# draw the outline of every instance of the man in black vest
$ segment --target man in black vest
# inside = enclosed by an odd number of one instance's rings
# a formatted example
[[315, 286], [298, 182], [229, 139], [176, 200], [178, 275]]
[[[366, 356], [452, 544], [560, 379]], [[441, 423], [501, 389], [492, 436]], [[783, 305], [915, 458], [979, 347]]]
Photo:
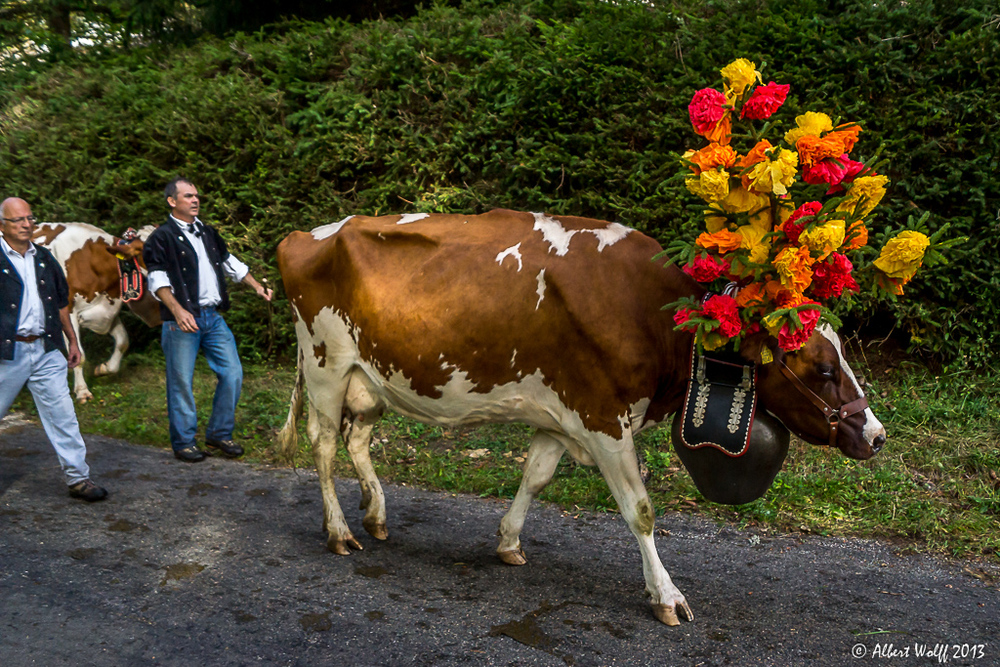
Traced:
[[199, 197], [197, 188], [187, 179], [177, 178], [167, 184], [164, 194], [171, 212], [165, 224], [158, 227], [145, 242], [143, 255], [149, 274], [149, 289], [161, 303], [162, 330], [161, 343], [167, 364], [167, 400], [171, 443], [175, 456], [182, 461], [195, 462], [203, 460], [207, 453], [196, 446], [197, 414], [193, 391], [194, 364], [200, 349], [218, 378], [211, 415], [205, 431], [206, 451], [235, 459], [243, 454], [243, 448], [234, 442], [235, 410], [242, 386], [242, 369], [233, 335], [221, 315], [230, 306], [225, 279], [246, 283], [268, 302], [273, 290], [264, 288], [250, 274], [246, 265], [228, 252], [226, 244], [216, 230], [199, 220]]
[[[9, 198], [0, 203], [0, 358], [0, 419], [5, 416], [17, 395], [26, 384], [31, 392], [43, 427], [57, 454], [68, 485], [70, 496], [92, 502], [107, 498], [107, 491], [90, 481], [86, 459], [86, 447], [81, 435], [67, 381], [67, 369], [79, 365], [81, 355], [69, 315], [67, 282], [59, 264], [48, 250], [31, 242], [36, 221], [27, 202], [18, 198]], [[64, 335], [69, 344], [67, 353]]]

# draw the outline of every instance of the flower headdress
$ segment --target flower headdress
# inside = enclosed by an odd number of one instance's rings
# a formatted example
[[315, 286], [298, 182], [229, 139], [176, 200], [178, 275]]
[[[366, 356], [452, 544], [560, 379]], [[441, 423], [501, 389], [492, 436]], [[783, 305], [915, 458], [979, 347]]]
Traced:
[[[882, 163], [856, 161], [850, 157], [863, 127], [857, 122], [836, 123], [825, 113], [808, 112], [795, 118], [795, 125], [772, 144], [766, 137], [776, 124], [768, 120], [784, 103], [791, 86], [764, 82], [754, 63], [740, 58], [722, 69], [723, 91], [707, 88], [696, 92], [688, 109], [695, 132], [707, 140], [707, 145], [683, 154], [687, 190], [704, 200], [705, 231], [693, 242], [675, 241], [666, 251], [693, 279], [718, 292], [703, 300], [688, 297], [666, 306], [675, 310], [676, 327], [693, 332], [700, 347], [711, 350], [732, 343], [736, 348], [744, 337], [763, 329], [776, 338], [782, 350], [795, 351], [806, 342], [821, 318], [840, 326], [830, 308], [836, 300], [861, 290], [855, 276], [864, 271], [876, 288], [894, 298], [925, 261], [942, 261], [938, 250], [955, 242], [938, 243], [944, 228], [929, 237], [922, 229], [928, 214], [891, 239], [886, 232], [881, 253], [870, 265], [859, 268], [873, 252], [869, 247], [869, 219], [886, 192], [889, 179], [876, 171]], [[759, 130], [753, 121], [766, 121]]]

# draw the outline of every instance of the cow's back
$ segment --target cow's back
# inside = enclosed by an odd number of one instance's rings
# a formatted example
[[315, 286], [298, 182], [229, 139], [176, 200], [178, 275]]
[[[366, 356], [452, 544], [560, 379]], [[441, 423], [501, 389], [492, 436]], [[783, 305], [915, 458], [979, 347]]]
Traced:
[[620, 225], [595, 220], [498, 210], [482, 215], [356, 217], [305, 233], [296, 231], [279, 245], [278, 262], [288, 295], [312, 339], [313, 355], [337, 354], [335, 336], [322, 333], [330, 319], [346, 324], [356, 356], [383, 378], [397, 377], [419, 396], [440, 400], [458, 375], [467, 395], [484, 394], [536, 377], [592, 429], [620, 433], [621, 408], [652, 397], [667, 365], [674, 362], [679, 344], [670, 316], [660, 308], [692, 288], [685, 276], [650, 259], [661, 249], [653, 239]]

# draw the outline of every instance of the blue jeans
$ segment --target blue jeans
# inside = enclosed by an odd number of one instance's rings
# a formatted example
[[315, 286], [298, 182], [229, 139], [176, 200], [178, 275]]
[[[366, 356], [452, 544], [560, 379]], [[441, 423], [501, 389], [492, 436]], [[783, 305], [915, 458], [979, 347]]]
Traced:
[[221, 315], [213, 308], [202, 308], [200, 315], [195, 318], [199, 330], [192, 333], [183, 332], [174, 321], [162, 322], [161, 344], [166, 360], [166, 387], [171, 445], [175, 451], [195, 444], [197, 433], [197, 414], [193, 391], [194, 368], [198, 350], [202, 350], [210, 367], [216, 374], [218, 380], [214, 396], [212, 411], [205, 433], [206, 440], [231, 440], [235, 422], [235, 411], [240, 395], [243, 375], [234, 337]]

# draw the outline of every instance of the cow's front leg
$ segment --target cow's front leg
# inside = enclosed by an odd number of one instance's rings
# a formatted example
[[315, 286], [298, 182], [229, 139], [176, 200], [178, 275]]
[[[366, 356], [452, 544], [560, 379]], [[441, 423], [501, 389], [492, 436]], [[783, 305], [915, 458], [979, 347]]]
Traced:
[[129, 346], [129, 338], [126, 330], [120, 319], [120, 317], [116, 316], [109, 334], [114, 338], [115, 346], [113, 353], [109, 360], [99, 365], [95, 368], [94, 375], [99, 376], [110, 374], [117, 374], [120, 369], [120, 364], [124, 354], [127, 350]]
[[70, 322], [77, 340], [77, 344], [80, 352], [80, 359], [79, 363], [73, 370], [74, 386], [74, 394], [77, 401], [82, 404], [93, 398], [85, 379], [84, 374], [84, 368], [86, 357], [81, 338], [79, 319], [75, 312], [70, 312]]
[[[362, 546], [355, 538], [348, 527], [336, 494], [333, 466], [339, 434], [338, 423], [316, 409], [310, 400], [309, 410], [308, 434], [313, 446], [314, 455], [324, 504], [324, 515], [323, 528], [328, 534], [327, 546], [330, 550], [340, 555], [350, 555], [350, 549], [362, 550]], [[340, 410], [339, 403], [337, 409], [338, 414]]]
[[673, 626], [680, 625], [679, 615], [690, 621], [695, 618], [685, 598], [672, 582], [659, 558], [653, 538], [655, 522], [655, 513], [641, 478], [631, 436], [628, 432], [622, 448], [607, 448], [598, 446], [594, 448], [595, 459], [619, 507], [621, 513], [638, 541], [643, 563], [644, 578], [654, 616], [663, 623]]
[[565, 449], [563, 445], [548, 433], [538, 430], [532, 437], [524, 466], [522, 481], [508, 512], [501, 521], [499, 532], [500, 540], [497, 552], [502, 561], [511, 565], [524, 565], [527, 561], [520, 544], [519, 538], [530, 503], [551, 480], [560, 459]]

